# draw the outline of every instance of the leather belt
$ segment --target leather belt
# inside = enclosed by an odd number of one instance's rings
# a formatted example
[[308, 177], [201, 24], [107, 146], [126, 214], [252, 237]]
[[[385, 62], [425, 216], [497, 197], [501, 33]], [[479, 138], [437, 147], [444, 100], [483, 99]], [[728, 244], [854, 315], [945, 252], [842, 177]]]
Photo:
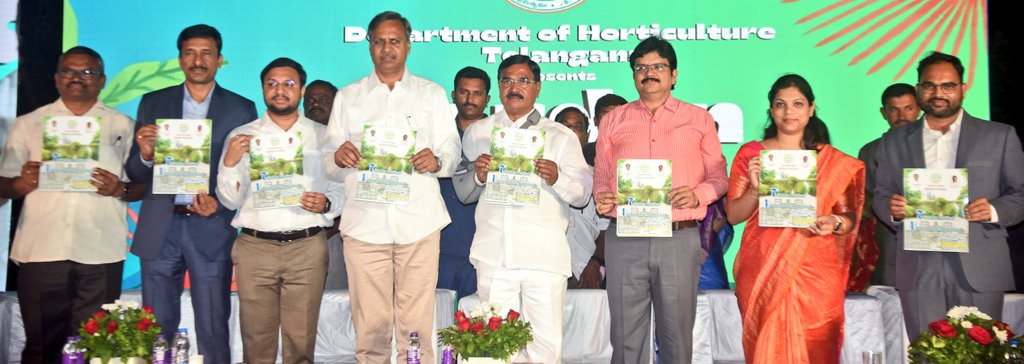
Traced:
[[255, 229], [245, 228], [241, 229], [242, 233], [261, 239], [274, 240], [284, 242], [296, 240], [313, 236], [319, 233], [323, 230], [323, 227], [317, 226], [298, 230], [275, 232], [268, 232], [253, 230]]
[[[684, 229], [697, 227], [697, 223], [696, 220], [686, 220], [682, 221], [673, 221], [671, 225], [671, 230], [674, 231], [682, 230]], [[611, 223], [616, 223], [618, 219], [614, 218], [611, 218]]]
[[196, 214], [195, 213], [187, 209], [189, 205], [174, 205], [173, 212], [178, 215], [186, 216], [190, 216], [194, 214]]

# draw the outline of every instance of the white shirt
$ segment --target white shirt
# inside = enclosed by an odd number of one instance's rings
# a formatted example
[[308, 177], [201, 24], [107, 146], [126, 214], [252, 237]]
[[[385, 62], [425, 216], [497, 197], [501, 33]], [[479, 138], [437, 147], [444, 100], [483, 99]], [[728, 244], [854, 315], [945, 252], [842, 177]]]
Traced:
[[253, 206], [249, 168], [251, 156], [247, 152], [234, 167], [225, 167], [224, 160], [230, 143], [225, 143], [217, 179], [217, 195], [221, 204], [229, 209], [238, 210], [232, 221], [233, 227], [275, 232], [303, 229], [315, 226], [330, 227], [333, 223], [333, 218], [339, 215], [343, 206], [343, 197], [341, 184], [328, 180], [323, 168], [322, 138], [325, 127], [301, 115], [288, 131], [282, 129], [265, 114], [261, 118], [243, 125], [231, 131], [226, 140], [240, 134], [255, 136], [287, 132], [299, 133], [302, 145], [303, 157], [303, 175], [311, 180], [310, 192], [319, 192], [325, 194], [332, 203], [331, 209], [325, 214], [310, 212], [298, 206], [256, 210]]
[[[930, 128], [925, 115], [924, 119], [922, 133], [924, 155], [926, 168], [946, 169], [955, 168], [957, 152], [958, 148], [963, 117], [964, 113], [962, 109], [958, 113], [956, 120], [950, 125], [949, 130], [945, 133]], [[998, 223], [998, 216], [995, 207], [990, 205], [990, 220], [983, 223]]]
[[[450, 177], [458, 162], [461, 145], [444, 89], [440, 85], [407, 72], [391, 89], [380, 81], [375, 72], [339, 90], [335, 98], [327, 129], [323, 161], [329, 178], [335, 181], [344, 182], [345, 204], [339, 227], [341, 233], [369, 243], [384, 244], [408, 244], [419, 240], [451, 223], [442, 198], [437, 177]], [[359, 149], [365, 124], [416, 130], [416, 152], [428, 147], [441, 162], [441, 169], [436, 173], [419, 173], [414, 171], [406, 180], [410, 186], [408, 205], [387, 204], [353, 200], [357, 177], [355, 169], [338, 167], [334, 162], [333, 154], [346, 140]]]
[[[127, 203], [117, 198], [105, 196], [92, 192], [66, 192], [37, 190], [27, 194], [18, 224], [10, 259], [20, 263], [70, 260], [81, 264], [106, 264], [125, 260], [127, 248]], [[11, 129], [0, 165], [0, 176], [11, 178], [20, 176], [21, 168], [26, 161], [41, 161], [43, 118], [50, 116], [75, 116], [59, 98], [54, 102], [16, 119]], [[101, 126], [99, 160], [100, 167], [126, 180], [123, 168], [131, 146], [135, 122], [127, 116], [97, 101], [83, 116], [96, 116]]]
[[607, 219], [601, 218], [597, 214], [595, 205], [592, 196], [588, 201], [588, 205], [581, 209], [573, 207], [569, 209], [569, 222], [567, 234], [571, 259], [571, 269], [573, 276], [579, 279], [583, 270], [584, 270], [592, 257], [596, 249], [596, 240], [601, 229], [599, 227], [601, 220], [605, 220], [605, 230], [607, 227]]
[[[544, 130], [546, 134], [543, 158], [555, 162], [558, 166], [559, 175], [554, 185], [550, 186], [542, 180], [541, 185], [539, 207], [519, 207], [498, 205], [480, 202], [477, 207], [475, 218], [477, 228], [470, 253], [470, 259], [474, 264], [482, 263], [495, 267], [518, 269], [532, 269], [570, 276], [570, 256], [567, 232], [570, 206], [585, 206], [592, 192], [592, 172], [583, 157], [578, 138], [567, 127], [542, 117], [537, 124], [529, 126], [530, 130]], [[463, 139], [464, 153], [469, 160], [476, 160], [480, 154], [489, 154], [491, 133], [495, 126], [516, 128], [526, 123], [528, 115], [514, 121], [510, 120], [506, 112], [502, 111], [476, 122], [466, 129]]]

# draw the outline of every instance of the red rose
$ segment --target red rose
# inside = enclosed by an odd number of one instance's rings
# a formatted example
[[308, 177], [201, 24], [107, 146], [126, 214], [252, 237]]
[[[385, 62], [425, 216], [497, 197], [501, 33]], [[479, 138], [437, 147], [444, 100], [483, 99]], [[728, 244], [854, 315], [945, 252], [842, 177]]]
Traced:
[[977, 325], [968, 330], [968, 335], [975, 341], [982, 345], [988, 345], [992, 343], [993, 339], [991, 334], [985, 329]]
[[460, 331], [465, 332], [469, 330], [470, 328], [470, 321], [466, 320], [457, 323], [457, 326]]
[[107, 330], [108, 334], [112, 334], [116, 332], [118, 327], [118, 325], [116, 321], [110, 321], [109, 323], [108, 321]]
[[488, 330], [492, 332], [496, 331], [501, 325], [502, 321], [500, 317], [491, 317], [488, 322]]
[[950, 338], [956, 336], [956, 329], [952, 326], [945, 320], [938, 320], [929, 324], [929, 328], [934, 332], [941, 337], [946, 338]]
[[144, 331], [148, 330], [148, 329], [152, 323], [152, 320], [148, 318], [144, 318], [140, 320], [140, 321], [137, 325], [138, 330], [140, 331]]
[[93, 314], [93, 318], [94, 318], [97, 320], [101, 319], [107, 316], [107, 315], [106, 311], [99, 311]]
[[1009, 325], [1003, 322], [997, 322], [993, 325], [1001, 330], [1006, 331], [1007, 335], [1007, 337], [1011, 338], [1014, 337], [1014, 333], [1010, 327], [1009, 326]]
[[475, 334], [480, 333], [484, 328], [484, 324], [481, 320], [472, 324], [472, 332]]
[[152, 307], [148, 306], [143, 306], [142, 311], [147, 314], [152, 314], [153, 312], [153, 311]]
[[515, 311], [510, 309], [507, 315], [507, 321], [511, 323], [511, 322], [515, 322], [520, 316], [520, 314], [519, 313]]
[[90, 319], [84, 326], [84, 330], [90, 335], [94, 334], [99, 330], [99, 326], [98, 322], [94, 319]]
[[462, 321], [467, 319], [466, 314], [462, 311], [457, 311], [455, 315], [455, 318], [457, 322], [462, 322]]

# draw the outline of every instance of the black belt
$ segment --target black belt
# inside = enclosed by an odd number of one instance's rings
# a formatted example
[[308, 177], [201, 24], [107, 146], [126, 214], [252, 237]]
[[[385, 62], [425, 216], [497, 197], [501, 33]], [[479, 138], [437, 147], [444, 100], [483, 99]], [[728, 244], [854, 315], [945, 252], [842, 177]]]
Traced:
[[189, 210], [187, 207], [191, 205], [174, 205], [174, 207], [173, 212], [178, 215], [189, 216], [196, 214], [196, 213]]
[[[671, 230], [674, 231], [682, 230], [684, 229], [697, 227], [697, 220], [685, 220], [683, 221], [673, 221], [671, 225]], [[616, 223], [617, 218], [611, 218], [611, 223]]]
[[276, 232], [269, 232], [259, 231], [247, 228], [241, 228], [242, 233], [261, 239], [274, 240], [283, 242], [296, 240], [313, 236], [321, 232], [323, 228], [319, 226], [316, 226], [305, 229]]

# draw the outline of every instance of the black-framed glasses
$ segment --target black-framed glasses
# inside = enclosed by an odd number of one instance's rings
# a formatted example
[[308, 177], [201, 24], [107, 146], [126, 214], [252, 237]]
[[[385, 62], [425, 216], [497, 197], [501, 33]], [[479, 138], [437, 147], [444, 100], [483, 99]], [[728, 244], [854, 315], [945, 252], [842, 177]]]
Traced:
[[954, 92], [962, 83], [949, 82], [943, 83], [937, 85], [933, 83], [929, 82], [925, 82], [917, 85], [921, 90], [923, 92], [932, 93], [939, 89], [944, 93], [949, 94]]
[[670, 65], [663, 63], [657, 63], [655, 64], [635, 64], [633, 67], [634, 72], [639, 73], [645, 73], [649, 70], [652, 69], [658, 72], [662, 72], [668, 69]]
[[266, 88], [271, 89], [278, 88], [276, 87], [282, 86], [287, 89], [292, 89], [299, 85], [295, 80], [289, 80], [291, 79], [281, 82], [274, 80], [268, 81], [264, 84]]
[[91, 80], [99, 77], [103, 75], [102, 71], [88, 69], [82, 70], [77, 70], [64, 68], [57, 71], [56, 74], [66, 79], [70, 79], [75, 77], [76, 75], [84, 80]]
[[539, 81], [527, 78], [514, 79], [510, 78], [503, 78], [498, 80], [498, 84], [502, 87], [507, 88], [511, 87], [515, 85], [522, 86], [529, 86]]

